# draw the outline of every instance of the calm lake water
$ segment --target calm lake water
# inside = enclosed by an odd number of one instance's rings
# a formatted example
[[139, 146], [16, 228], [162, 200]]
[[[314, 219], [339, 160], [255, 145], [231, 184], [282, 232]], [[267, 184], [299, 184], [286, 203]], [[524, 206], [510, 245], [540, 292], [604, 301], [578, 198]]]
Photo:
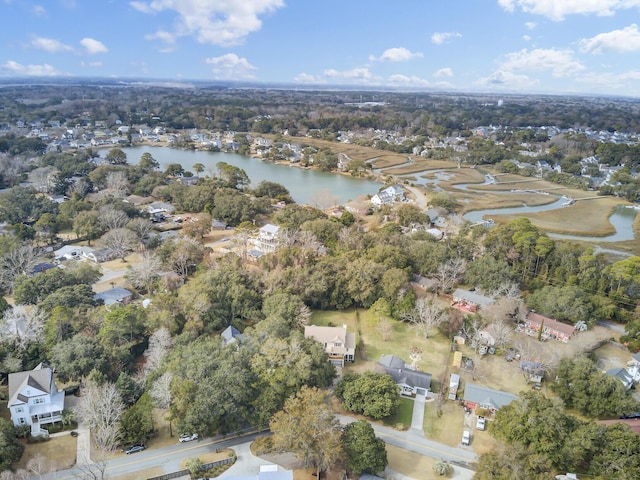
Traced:
[[[216, 163], [223, 162], [241, 168], [246, 172], [254, 186], [263, 180], [279, 183], [288, 189], [293, 199], [299, 204], [315, 205], [319, 198], [334, 197], [337, 204], [343, 204], [361, 195], [372, 195], [378, 192], [383, 185], [380, 183], [337, 174], [275, 164], [237, 154], [174, 149], [166, 147], [141, 146], [135, 147], [121, 148], [126, 153], [128, 163], [137, 165], [143, 153], [148, 152], [157, 160], [163, 172], [169, 164], [176, 163], [181, 165], [185, 170], [193, 172], [193, 164], [200, 163], [206, 167], [202, 175], [216, 173]], [[105, 157], [109, 150], [101, 150], [101, 156]]]

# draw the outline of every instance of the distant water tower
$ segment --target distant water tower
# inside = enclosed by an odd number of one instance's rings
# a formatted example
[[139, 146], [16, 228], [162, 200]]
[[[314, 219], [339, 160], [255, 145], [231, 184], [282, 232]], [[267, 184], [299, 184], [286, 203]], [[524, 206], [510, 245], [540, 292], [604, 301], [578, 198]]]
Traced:
[[502, 107], [504, 102], [501, 98], [499, 101], [498, 99], [497, 105], [498, 107]]

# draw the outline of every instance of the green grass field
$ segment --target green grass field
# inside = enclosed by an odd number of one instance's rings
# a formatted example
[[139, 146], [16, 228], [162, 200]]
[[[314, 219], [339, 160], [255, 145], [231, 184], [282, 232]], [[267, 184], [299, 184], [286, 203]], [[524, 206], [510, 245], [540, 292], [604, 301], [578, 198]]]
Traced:
[[388, 426], [394, 426], [400, 424], [404, 425], [406, 428], [410, 428], [412, 421], [413, 410], [414, 404], [413, 400], [406, 398], [400, 398], [400, 406], [396, 414], [390, 417], [384, 419], [384, 424]]

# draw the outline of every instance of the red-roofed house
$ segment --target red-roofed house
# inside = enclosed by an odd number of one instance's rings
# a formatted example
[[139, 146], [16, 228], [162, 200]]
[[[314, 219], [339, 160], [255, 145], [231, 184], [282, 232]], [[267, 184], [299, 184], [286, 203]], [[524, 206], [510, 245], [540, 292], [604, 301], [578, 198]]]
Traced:
[[544, 316], [532, 311], [527, 314], [525, 325], [525, 332], [531, 336], [538, 336], [540, 333], [540, 338], [545, 340], [549, 338], [558, 340], [567, 343], [573, 335], [575, 331], [575, 327]]

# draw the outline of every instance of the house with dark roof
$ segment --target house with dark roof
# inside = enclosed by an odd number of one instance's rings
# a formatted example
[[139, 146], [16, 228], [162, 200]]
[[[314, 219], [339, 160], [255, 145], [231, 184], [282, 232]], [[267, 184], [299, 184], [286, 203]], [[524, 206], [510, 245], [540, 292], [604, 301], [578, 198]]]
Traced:
[[235, 343], [241, 344], [245, 341], [245, 337], [239, 330], [234, 327], [230, 325], [221, 333], [221, 337], [226, 346], [227, 345]]
[[378, 363], [384, 369], [386, 373], [392, 377], [400, 389], [400, 394], [412, 396], [417, 394], [422, 395], [426, 395], [430, 388], [431, 382], [431, 374], [409, 368], [402, 359], [394, 355], [388, 355], [382, 354]]
[[15, 426], [30, 425], [32, 436], [48, 436], [48, 431], [42, 428], [41, 425], [51, 424], [62, 420], [62, 412], [64, 408], [65, 391], [58, 391], [54, 378], [53, 371], [49, 366], [41, 363], [32, 370], [13, 373], [8, 376], [9, 393], [8, 407], [11, 413], [11, 419]]
[[633, 386], [634, 380], [632, 375], [624, 368], [615, 368], [607, 371], [606, 374], [612, 376], [616, 378], [621, 382], [625, 389], [625, 390], [629, 390]]
[[518, 396], [513, 394], [474, 384], [467, 383], [464, 390], [463, 400], [466, 407], [474, 411], [479, 408], [489, 411], [492, 415], [501, 408], [509, 404], [513, 401], [518, 400]]

